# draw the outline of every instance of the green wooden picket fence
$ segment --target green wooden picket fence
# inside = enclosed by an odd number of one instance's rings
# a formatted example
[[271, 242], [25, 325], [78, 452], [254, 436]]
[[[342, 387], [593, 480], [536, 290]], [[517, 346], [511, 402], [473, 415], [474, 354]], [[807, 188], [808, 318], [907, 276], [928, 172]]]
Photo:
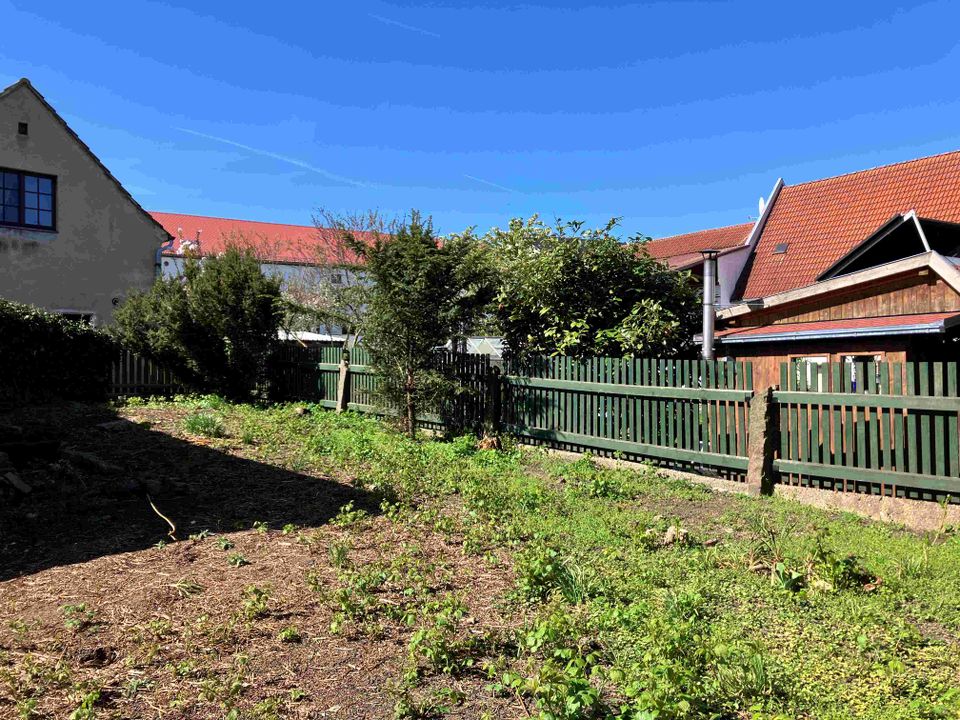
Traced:
[[[291, 400], [310, 401], [331, 409], [336, 408], [343, 347], [341, 343], [324, 343], [305, 347], [289, 346], [282, 349], [275, 363], [275, 397]], [[431, 429], [441, 429], [448, 426], [477, 431], [487, 417], [490, 398], [490, 358], [486, 355], [460, 354], [438, 351], [438, 367], [451, 371], [457, 382], [458, 393], [444, 408], [428, 408], [418, 414], [418, 421], [421, 426]], [[378, 396], [378, 380], [370, 365], [369, 351], [357, 344], [348, 353], [349, 366], [348, 409], [359, 412], [380, 414], [399, 411], [387, 407]]]
[[273, 358], [270, 374], [273, 387], [273, 396], [278, 400], [313, 402], [332, 409], [336, 407], [337, 389], [340, 362], [342, 353], [342, 344], [329, 342], [303, 346], [293, 343], [284, 343]]
[[747, 422], [749, 401], [753, 394], [751, 363], [653, 359], [597, 358], [582, 360], [566, 357], [540, 358], [508, 366], [503, 381], [502, 426], [520, 439], [578, 451], [590, 451], [684, 467], [706, 466], [737, 477], [747, 470], [748, 432]]
[[911, 362], [907, 363], [882, 363], [782, 364], [779, 390], [774, 393], [780, 412], [780, 448], [775, 463], [781, 482], [833, 489], [923, 499], [960, 498], [960, 396], [958, 392], [958, 362]]
[[[441, 353], [440, 362], [458, 379], [459, 393], [448, 407], [420, 413], [417, 420], [423, 427], [439, 429], [450, 426], [478, 430], [486, 423], [500, 427], [524, 442], [637, 460], [649, 460], [676, 467], [708, 468], [741, 480], [746, 469], [748, 444], [747, 414], [753, 390], [751, 363], [652, 359], [541, 357], [508, 365], [502, 375], [487, 356]], [[310, 401], [333, 409], [336, 405], [342, 346], [332, 344], [307, 348], [288, 348], [277, 372], [278, 383], [287, 389], [280, 397]], [[349, 409], [360, 412], [385, 412], [377, 397], [377, 379], [370, 368], [368, 352], [361, 345], [350, 350]]]
[[[442, 371], [448, 371], [456, 380], [457, 391], [451, 401], [441, 408], [425, 408], [417, 414], [417, 422], [421, 427], [437, 430], [449, 428], [478, 432], [488, 417], [488, 406], [490, 401], [491, 365], [489, 355], [459, 354], [441, 350], [437, 352], [437, 367]], [[351, 350], [350, 367], [350, 396], [349, 409], [369, 413], [400, 412], [399, 408], [386, 407], [377, 392], [378, 380], [371, 367], [368, 351], [360, 345]]]
[[159, 396], [170, 396], [184, 391], [184, 386], [171, 371], [151, 360], [140, 356], [128, 350], [121, 350], [113, 360], [109, 372], [107, 390], [110, 397]]
[[[505, 365], [502, 372], [487, 356], [442, 353], [439, 358], [458, 379], [460, 392], [449, 406], [420, 413], [417, 421], [423, 427], [475, 430], [497, 426], [523, 442], [711, 472], [742, 480], [747, 470], [751, 436], [749, 408], [754, 394], [752, 366], [747, 362], [650, 359], [542, 357]], [[780, 433], [773, 464], [777, 482], [826, 489], [922, 499], [960, 501], [960, 381], [957, 362], [918, 362], [914, 363], [783, 363], [779, 388], [772, 393], [779, 422], [767, 431]], [[287, 345], [278, 355], [271, 378], [276, 398], [315, 402], [327, 408], [337, 407], [342, 345], [328, 343], [306, 347]], [[349, 410], [384, 413], [366, 349], [358, 346], [349, 351]], [[129, 389], [155, 387], [134, 359], [127, 358]]]

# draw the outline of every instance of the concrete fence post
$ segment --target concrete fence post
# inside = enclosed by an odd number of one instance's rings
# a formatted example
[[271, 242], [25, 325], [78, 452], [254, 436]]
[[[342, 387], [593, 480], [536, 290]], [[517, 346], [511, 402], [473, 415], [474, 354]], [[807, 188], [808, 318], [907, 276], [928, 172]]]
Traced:
[[773, 388], [769, 387], [755, 393], [751, 401], [749, 413], [749, 441], [747, 483], [749, 493], [757, 495], [772, 495], [776, 478], [774, 459], [778, 440], [777, 407], [773, 397]]
[[350, 352], [345, 348], [342, 353], [341, 357], [337, 390], [336, 410], [338, 413], [348, 410], [350, 399]]

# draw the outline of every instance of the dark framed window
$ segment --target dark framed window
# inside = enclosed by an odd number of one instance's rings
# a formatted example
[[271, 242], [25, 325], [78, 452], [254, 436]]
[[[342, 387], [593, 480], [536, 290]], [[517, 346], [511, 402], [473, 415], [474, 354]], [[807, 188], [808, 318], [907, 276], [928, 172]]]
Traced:
[[56, 229], [56, 177], [5, 168], [0, 168], [0, 225], [52, 230]]
[[92, 313], [64, 312], [60, 314], [67, 320], [87, 325], [92, 325], [92, 321], [93, 317]]

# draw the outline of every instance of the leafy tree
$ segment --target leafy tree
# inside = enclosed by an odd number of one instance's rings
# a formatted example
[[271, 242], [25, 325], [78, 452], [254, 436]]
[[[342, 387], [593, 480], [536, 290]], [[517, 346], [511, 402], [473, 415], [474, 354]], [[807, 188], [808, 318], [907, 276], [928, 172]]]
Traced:
[[688, 273], [674, 273], [646, 253], [639, 244], [622, 244], [613, 232], [619, 221], [612, 220], [600, 229], [584, 229], [581, 222], [557, 223], [556, 227], [548, 227], [535, 216], [529, 220], [513, 219], [507, 230], [493, 229], [484, 238], [496, 260], [500, 282], [494, 315], [508, 351], [516, 357], [533, 354], [592, 356], [680, 355], [690, 351], [699, 316], [698, 292]]
[[188, 258], [182, 278], [159, 279], [149, 291], [132, 295], [116, 312], [113, 333], [124, 346], [166, 365], [187, 384], [235, 399], [248, 399], [265, 377], [266, 364], [278, 341], [278, 329], [283, 313], [279, 278], [264, 276], [253, 252], [232, 247], [217, 257]]
[[363, 261], [363, 270], [369, 293], [361, 341], [370, 353], [373, 368], [380, 378], [380, 393], [385, 403], [401, 409], [404, 428], [412, 435], [418, 410], [440, 406], [449, 399], [454, 386], [438, 361], [438, 348], [453, 340], [472, 324], [489, 304], [494, 292], [494, 276], [485, 247], [468, 233], [439, 243], [429, 219], [425, 220], [414, 210], [408, 222], [400, 225], [392, 235], [380, 235], [369, 243], [354, 241], [353, 248]]

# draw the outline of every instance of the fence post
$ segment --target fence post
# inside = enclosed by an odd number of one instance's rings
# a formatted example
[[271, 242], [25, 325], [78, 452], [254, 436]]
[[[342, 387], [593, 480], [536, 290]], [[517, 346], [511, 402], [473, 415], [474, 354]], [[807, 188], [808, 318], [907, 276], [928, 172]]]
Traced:
[[502, 384], [500, 370], [496, 367], [492, 367], [488, 361], [485, 372], [485, 380], [486, 386], [485, 391], [487, 396], [485, 405], [486, 415], [483, 419], [483, 431], [486, 435], [495, 436], [499, 434], [502, 420], [501, 413]]
[[778, 431], [776, 405], [773, 396], [773, 387], [768, 387], [764, 390], [755, 392], [751, 400], [749, 414], [749, 438], [747, 484], [749, 493], [759, 495], [772, 495], [775, 482], [774, 453], [777, 446], [777, 435]]
[[337, 390], [336, 411], [339, 413], [347, 410], [350, 402], [350, 352], [346, 345], [345, 345], [341, 355]]

